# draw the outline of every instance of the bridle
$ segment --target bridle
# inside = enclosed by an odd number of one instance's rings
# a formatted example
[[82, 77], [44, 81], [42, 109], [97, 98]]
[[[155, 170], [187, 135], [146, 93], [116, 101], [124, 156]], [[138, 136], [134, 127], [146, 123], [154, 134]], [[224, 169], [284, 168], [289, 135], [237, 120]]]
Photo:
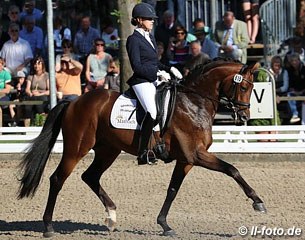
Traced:
[[236, 121], [237, 120], [238, 112], [246, 110], [244, 109], [250, 108], [250, 103], [242, 102], [238, 100], [237, 99], [237, 87], [244, 81], [245, 81], [251, 85], [253, 85], [253, 83], [242, 76], [243, 73], [248, 66], [244, 64], [238, 74], [235, 74], [233, 78], [233, 83], [230, 89], [230, 94], [231, 95], [227, 96], [220, 97], [220, 100], [207, 95], [203, 95], [185, 86], [178, 81], [175, 84], [180, 87], [188, 91], [182, 91], [185, 92], [189, 92], [200, 96], [201, 97], [206, 98], [214, 102], [216, 102], [223, 105], [227, 108], [233, 111], [233, 117]]
[[247, 67], [247, 65], [243, 65], [243, 66], [238, 74], [235, 74], [233, 78], [233, 83], [230, 89], [230, 96], [226, 96], [226, 97], [231, 104], [238, 106], [244, 106], [248, 108], [250, 107], [250, 103], [247, 103], [239, 101], [238, 102], [236, 94], [237, 92], [237, 87], [244, 81], [245, 81], [250, 84], [253, 85], [253, 83], [243, 77], [242, 74]]
[[241, 69], [238, 74], [235, 74], [233, 78], [233, 83], [230, 89], [230, 94], [229, 96], [221, 97], [221, 100], [223, 100], [228, 108], [233, 110], [234, 118], [235, 119], [237, 119], [237, 116], [238, 112], [242, 111], [248, 108], [250, 108], [250, 103], [248, 103], [237, 100], [237, 87], [244, 81], [246, 81], [248, 84], [253, 85], [253, 83], [242, 76], [242, 74], [247, 67], [247, 65], [243, 65]]

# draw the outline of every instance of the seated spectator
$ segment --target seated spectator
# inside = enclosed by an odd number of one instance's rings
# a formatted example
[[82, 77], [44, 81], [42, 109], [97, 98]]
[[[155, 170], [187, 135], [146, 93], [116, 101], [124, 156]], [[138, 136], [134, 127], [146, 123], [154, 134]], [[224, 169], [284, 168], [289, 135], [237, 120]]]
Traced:
[[44, 61], [42, 57], [36, 57], [33, 62], [33, 66], [34, 72], [33, 74], [28, 76], [26, 81], [27, 81], [26, 89], [27, 99], [28, 100], [33, 100], [44, 101], [44, 103], [40, 105], [26, 105], [25, 108], [25, 126], [29, 126], [30, 124], [31, 119], [35, 116], [36, 113], [40, 114], [47, 113], [48, 111], [47, 106], [48, 108], [49, 96], [49, 75], [47, 71], [46, 73], [45, 65]]
[[25, 0], [23, 10], [20, 14], [20, 18], [21, 22], [28, 16], [32, 17], [38, 22], [42, 21], [43, 14], [41, 10], [40, 10], [35, 7], [36, 5], [36, 1], [34, 0]]
[[28, 41], [31, 47], [32, 52], [33, 56], [37, 56], [41, 55], [42, 50], [43, 46], [43, 32], [41, 28], [36, 26], [35, 25], [35, 20], [33, 17], [29, 16], [28, 16], [24, 18], [24, 23], [23, 21], [24, 26], [22, 30], [20, 32], [20, 37]]
[[165, 50], [164, 45], [163, 43], [159, 41], [158, 43], [157, 41], [157, 48], [158, 60], [165, 65], [169, 65], [169, 61], [166, 55], [166, 54]]
[[86, 79], [87, 83], [84, 91], [87, 92], [94, 89], [99, 88], [104, 88], [105, 78], [106, 77], [109, 66], [110, 61], [112, 58], [112, 56], [104, 51], [105, 45], [104, 39], [98, 38], [94, 41], [95, 48], [94, 46], [94, 53], [90, 54], [87, 59], [86, 66]]
[[61, 62], [61, 66], [60, 70], [56, 73], [56, 78], [57, 96], [59, 100], [65, 100], [72, 101], [79, 97], [81, 94], [81, 84], [80, 75], [82, 71], [83, 67], [81, 63], [66, 55], [67, 56], [62, 56], [60, 62]]
[[92, 49], [93, 44], [95, 39], [100, 38], [100, 34], [98, 30], [92, 27], [91, 26], [90, 16], [85, 16], [81, 19], [81, 23], [80, 28], [77, 32], [74, 39], [74, 49], [75, 53], [79, 54], [81, 59], [85, 57], [89, 54]]
[[[54, 20], [54, 28], [53, 32], [54, 42], [54, 46], [55, 56], [56, 56], [63, 53], [62, 43], [64, 40], [68, 40], [71, 41], [72, 39], [72, 37], [71, 30], [67, 27], [63, 25], [63, 21], [61, 17], [57, 16]], [[46, 50], [48, 47], [48, 36], [46, 35], [44, 43]]]
[[203, 30], [205, 34], [205, 38], [210, 39], [212, 40], [213, 38], [213, 34], [211, 28], [205, 25], [205, 23], [201, 18], [197, 18], [193, 21], [192, 25], [193, 23], [193, 28], [191, 29], [191, 33], [195, 35], [196, 36], [195, 32], [199, 29]]
[[305, 62], [305, 51], [303, 47], [302, 46], [302, 38], [298, 37], [292, 37], [294, 38], [290, 38], [287, 42], [289, 46], [289, 50], [286, 54], [284, 60], [284, 64], [287, 69], [289, 66], [288, 56], [293, 53], [298, 53], [301, 61], [304, 66]]
[[3, 31], [3, 27], [1, 23], [0, 24], [0, 50], [1, 50], [5, 42], [9, 40], [10, 38], [7, 32], [5, 31]]
[[62, 53], [56, 55], [55, 66], [55, 71], [57, 72], [61, 70], [61, 58], [64, 57], [68, 57], [74, 60], [77, 60], [78, 62], [78, 57], [77, 55], [73, 53], [73, 49], [72, 42], [70, 40], [66, 39], [65, 38], [62, 42]]
[[[15, 88], [17, 92], [11, 95], [11, 100], [16, 101], [21, 101], [26, 99], [26, 90], [25, 92], [26, 86], [25, 76], [24, 72], [20, 71], [17, 73], [16, 80], [17, 80]], [[20, 118], [24, 109], [24, 106], [14, 105], [9, 105], [10, 112], [12, 120], [12, 122], [8, 123], [8, 126], [13, 127], [17, 126]], [[16, 112], [17, 110], [17, 114]]]
[[30, 46], [28, 42], [25, 40], [19, 37], [19, 26], [15, 23], [11, 23], [9, 26], [9, 30], [10, 40], [5, 43], [0, 53], [0, 56], [5, 60], [6, 64], [6, 69], [10, 72], [13, 77], [15, 77], [18, 71], [22, 71], [27, 75], [29, 72], [29, 66], [28, 66], [33, 57], [32, 51]]
[[223, 20], [216, 23], [215, 31], [214, 36], [218, 46], [219, 51], [218, 55], [219, 57], [232, 58], [240, 61], [245, 64], [247, 61], [247, 47], [249, 43], [249, 38], [247, 30], [247, 26], [245, 22], [235, 19], [234, 13], [230, 11], [226, 11], [223, 17]]
[[157, 25], [154, 34], [155, 38], [157, 42], [159, 41], [163, 43], [164, 45], [164, 47], [167, 51], [168, 47], [170, 38], [175, 37], [175, 30], [177, 25], [175, 22], [175, 20], [174, 13], [168, 10], [163, 13], [162, 22], [161, 24]]
[[273, 56], [271, 60], [271, 66], [270, 71], [272, 74], [274, 78], [276, 86], [276, 94], [280, 96], [286, 95], [289, 87], [289, 78], [287, 70], [283, 68], [283, 62], [280, 56]]
[[[6, 71], [4, 67], [5, 67], [5, 63], [4, 59], [0, 57], [0, 101], [10, 101], [9, 92], [10, 94], [11, 86], [10, 84], [11, 80], [11, 74], [7, 71]], [[2, 108], [6, 106], [1, 106]]]
[[108, 73], [105, 78], [105, 83], [104, 88], [107, 89], [113, 90], [119, 92], [120, 92], [120, 62], [118, 57], [114, 57], [110, 62], [109, 66]]
[[188, 57], [189, 53], [189, 44], [186, 39], [187, 32], [185, 28], [182, 26], [177, 26], [175, 30], [175, 37], [170, 39], [170, 40], [167, 51], [167, 57], [169, 58], [169, 62], [171, 66], [175, 66], [181, 73], [185, 64], [186, 58]]
[[114, 57], [114, 56], [118, 56], [119, 50], [119, 40], [118, 29], [113, 26], [113, 23], [110, 17], [105, 17], [102, 21], [102, 34], [101, 36], [102, 38], [105, 42], [105, 51]]
[[8, 13], [8, 15], [7, 13], [10, 23], [14, 23], [18, 24], [20, 29], [22, 29], [22, 24], [20, 20], [20, 10], [18, 6], [16, 5], [11, 5], [9, 8]]
[[290, 113], [290, 109], [288, 104], [287, 101], [284, 101], [280, 102], [278, 96], [286, 96], [288, 91], [289, 85], [289, 78], [287, 70], [283, 68], [283, 62], [280, 56], [273, 56], [271, 60], [271, 66], [269, 70], [273, 76], [275, 81], [275, 85], [277, 100], [277, 109], [279, 113], [280, 117], [281, 120], [284, 121]]
[[207, 35], [208, 33], [205, 27], [200, 27], [202, 28], [196, 28], [194, 33], [198, 40], [200, 41], [201, 45], [201, 51], [209, 56], [209, 58], [213, 59], [217, 57], [218, 57], [218, 48], [215, 43], [215, 42], [207, 38]]
[[[288, 56], [289, 66], [291, 67], [287, 68], [289, 79], [289, 89], [288, 96], [301, 96], [305, 94], [305, 66], [302, 64], [298, 53], [293, 53]], [[298, 102], [290, 100], [292, 101], [288, 101], [292, 114], [292, 118], [290, 119], [290, 123], [296, 123], [300, 121], [299, 113], [297, 103]]]
[[184, 76], [187, 76], [189, 73], [191, 71], [198, 65], [206, 63], [210, 58], [209, 56], [201, 51], [201, 46], [200, 41], [197, 40], [190, 43], [190, 49], [191, 53], [186, 60], [184, 69], [183, 70]]

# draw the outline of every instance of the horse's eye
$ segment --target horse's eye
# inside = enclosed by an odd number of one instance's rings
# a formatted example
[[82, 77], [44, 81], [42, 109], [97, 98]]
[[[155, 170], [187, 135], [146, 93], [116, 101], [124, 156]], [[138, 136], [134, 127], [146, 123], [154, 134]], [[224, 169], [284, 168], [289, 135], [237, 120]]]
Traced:
[[247, 91], [247, 87], [241, 86], [240, 88], [241, 92], [246, 92]]

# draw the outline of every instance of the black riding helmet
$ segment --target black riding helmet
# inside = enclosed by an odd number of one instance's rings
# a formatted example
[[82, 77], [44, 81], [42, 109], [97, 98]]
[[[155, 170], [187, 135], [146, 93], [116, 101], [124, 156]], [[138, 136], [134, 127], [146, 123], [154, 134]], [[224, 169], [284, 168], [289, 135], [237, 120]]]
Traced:
[[159, 18], [156, 15], [155, 10], [150, 4], [144, 3], [140, 3], [135, 5], [132, 11], [132, 17], [135, 18], [141, 17], [146, 18]]

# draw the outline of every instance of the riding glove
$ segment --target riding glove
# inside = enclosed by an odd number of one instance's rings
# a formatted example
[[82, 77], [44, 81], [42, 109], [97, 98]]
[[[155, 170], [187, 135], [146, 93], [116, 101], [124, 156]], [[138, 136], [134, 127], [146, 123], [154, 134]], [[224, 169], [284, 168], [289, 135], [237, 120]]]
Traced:
[[167, 82], [171, 79], [170, 74], [163, 70], [158, 70], [157, 74], [158, 78], [161, 82]]
[[171, 66], [170, 71], [177, 79], [181, 80], [183, 77], [179, 70], [177, 69], [178, 68], [172, 67]]

